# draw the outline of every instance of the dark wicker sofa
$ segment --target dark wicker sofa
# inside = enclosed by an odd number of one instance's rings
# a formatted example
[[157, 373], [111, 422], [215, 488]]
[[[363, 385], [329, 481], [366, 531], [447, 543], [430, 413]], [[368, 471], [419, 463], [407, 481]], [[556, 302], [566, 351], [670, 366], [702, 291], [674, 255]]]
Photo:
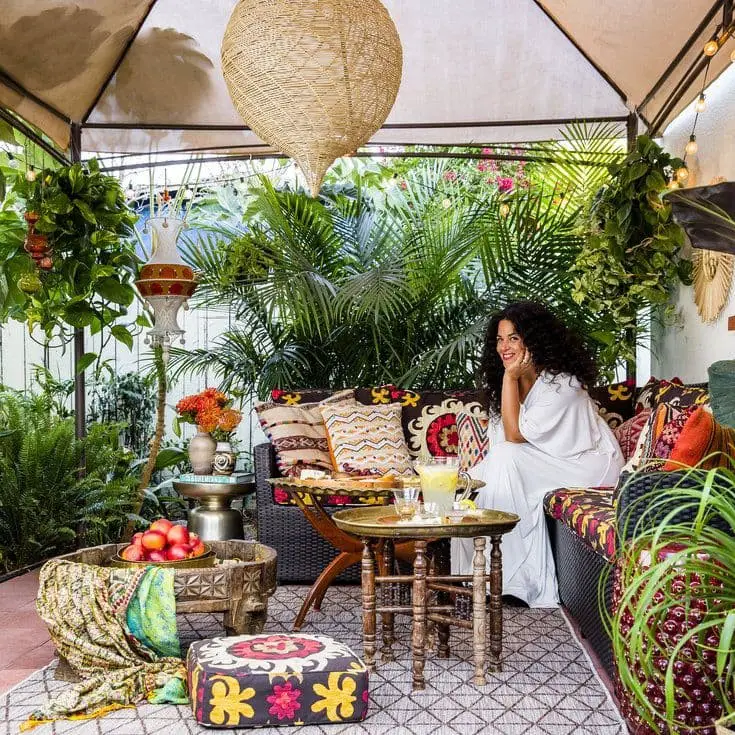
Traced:
[[[545, 501], [548, 527], [556, 568], [560, 599], [599, 658], [606, 671], [612, 676], [615, 671], [611, 640], [605, 628], [600, 607], [600, 595], [604, 596], [605, 609], [612, 610], [613, 565], [611, 552], [630, 540], [637, 522], [648, 507], [643, 498], [660, 486], [670, 487], [674, 485], [691, 486], [695, 480], [682, 480], [684, 472], [640, 474], [621, 478], [616, 503], [614, 489], [596, 489], [583, 495], [586, 505], [578, 501], [577, 508], [565, 513], [561, 518], [553, 511], [560, 497], [569, 491], [559, 490], [547, 494]], [[599, 527], [590, 529], [590, 521], [595, 518], [610, 525], [604, 533], [614, 539], [614, 549], [604, 548], [589, 533], [600, 533]], [[581, 533], [579, 528], [584, 526], [586, 533]], [[569, 523], [575, 515], [575, 524]]]

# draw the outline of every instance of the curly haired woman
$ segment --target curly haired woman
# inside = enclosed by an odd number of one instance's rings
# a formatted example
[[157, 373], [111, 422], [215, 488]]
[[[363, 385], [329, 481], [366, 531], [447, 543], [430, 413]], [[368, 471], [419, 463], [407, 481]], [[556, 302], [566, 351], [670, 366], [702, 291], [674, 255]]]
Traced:
[[[491, 318], [486, 332], [482, 365], [484, 380], [490, 396], [491, 423], [489, 428], [490, 448], [488, 454], [469, 474], [487, 484], [479, 492], [478, 506], [517, 513], [521, 519], [514, 531], [503, 537], [503, 592], [524, 600], [530, 607], [553, 607], [558, 605], [555, 569], [543, 514], [543, 499], [546, 492], [561, 487], [575, 486], [590, 487], [615, 484], [623, 463], [621, 451], [609, 427], [599, 415], [587, 391], [598, 375], [595, 365], [579, 338], [544, 306], [533, 302], [519, 302], [508, 306]], [[461, 539], [453, 539], [452, 566], [455, 573], [471, 573], [472, 547]]]

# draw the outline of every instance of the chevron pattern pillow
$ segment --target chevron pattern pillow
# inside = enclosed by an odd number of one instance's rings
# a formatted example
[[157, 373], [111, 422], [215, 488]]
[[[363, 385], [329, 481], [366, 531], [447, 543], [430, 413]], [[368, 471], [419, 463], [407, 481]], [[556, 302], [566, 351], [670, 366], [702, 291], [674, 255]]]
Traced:
[[401, 423], [401, 406], [397, 404], [374, 406], [350, 405], [323, 405], [319, 406], [325, 425], [334, 467], [338, 471], [357, 475], [372, 474], [388, 474], [405, 475], [413, 473], [412, 465]]
[[488, 431], [489, 419], [488, 414], [483, 412], [471, 413], [459, 411], [456, 418], [459, 448], [458, 446], [459, 466], [460, 470], [466, 471], [473, 467], [486, 456], [489, 448]]

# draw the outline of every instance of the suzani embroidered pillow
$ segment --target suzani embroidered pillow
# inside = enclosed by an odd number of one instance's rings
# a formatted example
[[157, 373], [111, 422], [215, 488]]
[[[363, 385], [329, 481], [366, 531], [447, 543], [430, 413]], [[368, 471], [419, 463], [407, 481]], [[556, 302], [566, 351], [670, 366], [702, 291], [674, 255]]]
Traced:
[[405, 475], [413, 473], [412, 465], [401, 424], [401, 406], [397, 404], [375, 406], [322, 404], [320, 408], [324, 421], [335, 470], [352, 474], [365, 474], [369, 473]]

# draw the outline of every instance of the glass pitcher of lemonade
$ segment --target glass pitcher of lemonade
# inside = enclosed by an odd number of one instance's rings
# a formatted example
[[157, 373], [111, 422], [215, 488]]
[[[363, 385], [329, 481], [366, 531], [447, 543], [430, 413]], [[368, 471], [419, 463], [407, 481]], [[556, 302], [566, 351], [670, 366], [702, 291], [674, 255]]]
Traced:
[[460, 481], [466, 482], [470, 479], [464, 472], [460, 479], [458, 457], [423, 457], [414, 461], [414, 467], [420, 479], [423, 498], [424, 503], [436, 503], [439, 515], [444, 515], [447, 511], [451, 510], [457, 488]]

